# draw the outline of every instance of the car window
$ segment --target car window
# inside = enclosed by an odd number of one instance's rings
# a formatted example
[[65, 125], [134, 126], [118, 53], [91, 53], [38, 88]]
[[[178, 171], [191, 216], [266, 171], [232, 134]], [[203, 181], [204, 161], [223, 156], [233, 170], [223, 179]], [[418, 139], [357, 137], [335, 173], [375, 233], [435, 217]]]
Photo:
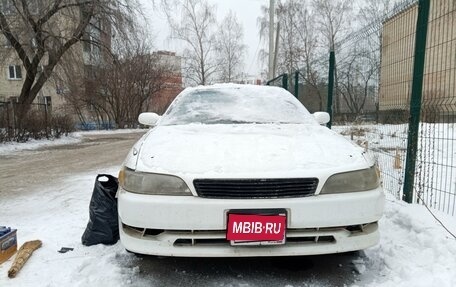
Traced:
[[178, 97], [165, 114], [160, 124], [163, 125], [177, 125], [194, 123], [207, 124], [233, 124], [256, 123], [260, 124], [271, 123], [306, 123], [317, 124], [313, 117], [300, 102], [287, 92], [278, 88], [263, 88], [253, 87], [251, 88], [230, 88], [208, 89], [195, 89], [188, 92], [184, 92]]

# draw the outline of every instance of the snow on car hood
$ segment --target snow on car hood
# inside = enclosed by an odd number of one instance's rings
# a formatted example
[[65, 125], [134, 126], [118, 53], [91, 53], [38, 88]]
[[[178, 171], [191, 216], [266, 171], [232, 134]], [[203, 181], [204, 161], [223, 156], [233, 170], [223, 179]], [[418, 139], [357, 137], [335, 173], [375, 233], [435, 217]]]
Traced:
[[144, 140], [137, 163], [136, 170], [146, 172], [173, 174], [182, 176], [213, 177], [219, 176], [244, 178], [249, 177], [278, 177], [307, 176], [312, 174], [317, 170], [326, 170], [332, 173], [365, 168], [369, 166], [362, 154], [361, 149], [334, 132], [322, 126], [301, 124], [291, 125], [266, 124], [262, 125], [249, 124], [239, 125], [195, 125], [159, 126], [153, 129]]

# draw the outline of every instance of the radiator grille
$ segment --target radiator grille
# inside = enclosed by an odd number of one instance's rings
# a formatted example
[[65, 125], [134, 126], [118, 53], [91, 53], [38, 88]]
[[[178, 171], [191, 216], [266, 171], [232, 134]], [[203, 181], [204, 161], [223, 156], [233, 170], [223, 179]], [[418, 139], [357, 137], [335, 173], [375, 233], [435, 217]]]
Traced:
[[303, 197], [313, 195], [317, 189], [318, 183], [318, 178], [292, 178], [290, 179], [196, 179], [193, 181], [198, 196], [206, 198], [224, 198], [228, 199], [245, 198], [280, 198]]

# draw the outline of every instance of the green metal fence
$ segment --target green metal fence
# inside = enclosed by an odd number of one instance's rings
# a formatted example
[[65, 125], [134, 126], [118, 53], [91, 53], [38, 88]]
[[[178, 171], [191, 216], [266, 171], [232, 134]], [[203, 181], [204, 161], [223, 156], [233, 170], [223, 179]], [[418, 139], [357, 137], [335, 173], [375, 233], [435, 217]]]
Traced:
[[[309, 89], [308, 74], [299, 69], [288, 78], [285, 86], [282, 75], [267, 83], [284, 87], [297, 96], [311, 112], [326, 109], [332, 116], [332, 128], [370, 150], [377, 159], [383, 176], [383, 185], [385, 190], [399, 199], [420, 203], [452, 215], [456, 215], [456, 14], [456, 2], [452, 0], [409, 0], [398, 3], [389, 11], [371, 23], [353, 32], [335, 45], [334, 55], [324, 55], [322, 67], [317, 70], [321, 84], [313, 85], [313, 93]], [[324, 94], [324, 99], [318, 99], [318, 94]], [[294, 79], [291, 86], [290, 78]]]
[[266, 82], [267, 85], [276, 86], [282, 87], [288, 90], [289, 85], [288, 81], [289, 79], [289, 75], [286, 73], [284, 73]]

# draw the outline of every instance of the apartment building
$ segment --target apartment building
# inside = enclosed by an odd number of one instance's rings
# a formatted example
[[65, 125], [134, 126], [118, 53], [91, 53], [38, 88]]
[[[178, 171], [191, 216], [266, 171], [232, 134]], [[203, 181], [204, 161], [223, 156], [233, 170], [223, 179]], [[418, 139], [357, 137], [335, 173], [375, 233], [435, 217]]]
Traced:
[[[32, 104], [32, 108], [42, 109], [47, 112], [60, 113], [72, 116], [78, 127], [85, 128], [112, 127], [112, 121], [102, 96], [103, 92], [100, 87], [96, 87], [97, 77], [101, 73], [106, 73], [106, 68], [116, 60], [110, 56], [113, 33], [110, 24], [102, 19], [93, 18], [85, 31], [84, 36], [65, 53], [58, 65], [54, 68], [52, 75], [40, 91]], [[16, 104], [25, 80], [26, 72], [16, 51], [0, 30], [0, 118], [3, 107], [7, 106], [7, 118], [15, 118], [10, 113]], [[164, 89], [153, 96], [147, 106], [148, 110], [162, 113], [182, 89], [181, 57], [177, 56], [175, 52], [163, 51], [153, 52], [153, 59], [158, 59], [157, 65], [164, 65], [168, 71], [162, 80]], [[37, 47], [33, 33], [29, 33], [30, 26], [21, 24], [25, 14], [12, 4], [12, 0], [0, 0], [0, 10], [11, 23], [11, 29], [17, 36], [25, 50], [32, 55], [36, 52]], [[50, 33], [56, 33], [52, 37], [70, 39], [73, 31], [77, 26], [84, 12], [81, 7], [74, 10], [54, 15], [52, 26], [47, 28]], [[33, 17], [40, 18], [51, 7], [39, 5], [49, 5], [49, 1], [31, 0], [34, 4], [29, 9]], [[47, 54], [43, 59], [38, 72], [48, 63]]]
[[[96, 67], [101, 66], [108, 57], [107, 52], [99, 47], [101, 43], [108, 51], [111, 44], [111, 26], [101, 19], [92, 19], [85, 31], [83, 40], [73, 45], [64, 55], [59, 63], [54, 69], [51, 76], [39, 92], [32, 104], [31, 109], [40, 109], [50, 113], [53, 112], [68, 113], [66, 95], [68, 89], [66, 80], [73, 78], [64, 67], [70, 67], [76, 81], [77, 75], [87, 74]], [[0, 113], [2, 106], [8, 105], [8, 111], [14, 110], [14, 105], [18, 103], [18, 99], [26, 76], [26, 71], [20, 59], [16, 50], [0, 30]], [[15, 35], [26, 54], [32, 57], [37, 51], [36, 39], [33, 32], [30, 28], [30, 24], [23, 19], [26, 14], [23, 10], [19, 10], [20, 5], [16, 5], [13, 0], [0, 0], [0, 10], [4, 16], [11, 32]], [[54, 14], [52, 19], [47, 24], [45, 36], [66, 41], [71, 38], [71, 34], [84, 12], [77, 8]], [[28, 6], [30, 17], [36, 21], [42, 17], [50, 8], [50, 1], [30, 0]], [[35, 81], [43, 71], [44, 67], [49, 62], [49, 52], [46, 52], [38, 67], [38, 73]], [[47, 44], [51, 46], [52, 40], [48, 40]]]
[[182, 58], [174, 52], [170, 51], [158, 51], [153, 53], [158, 59], [158, 64], [168, 67], [169, 71], [163, 79], [164, 87], [156, 96], [151, 98], [149, 105], [149, 110], [157, 113], [161, 114], [166, 111], [167, 108], [179, 93], [183, 90], [182, 67]]

